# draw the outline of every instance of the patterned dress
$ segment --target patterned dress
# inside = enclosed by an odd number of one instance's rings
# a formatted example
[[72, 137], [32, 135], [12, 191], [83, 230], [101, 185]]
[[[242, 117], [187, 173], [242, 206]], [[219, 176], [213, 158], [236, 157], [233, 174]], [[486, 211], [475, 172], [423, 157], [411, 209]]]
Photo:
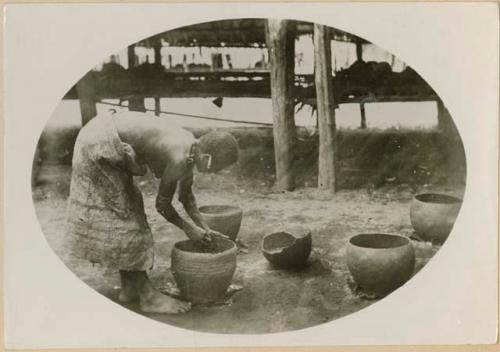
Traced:
[[81, 129], [75, 144], [72, 165], [72, 174], [68, 207], [68, 217], [67, 246], [71, 254], [81, 259], [86, 259], [94, 263], [99, 263], [111, 269], [126, 270], [149, 270], [153, 264], [153, 239], [146, 217], [141, 193], [134, 183], [132, 174], [126, 169], [125, 153], [111, 114], [97, 115]]

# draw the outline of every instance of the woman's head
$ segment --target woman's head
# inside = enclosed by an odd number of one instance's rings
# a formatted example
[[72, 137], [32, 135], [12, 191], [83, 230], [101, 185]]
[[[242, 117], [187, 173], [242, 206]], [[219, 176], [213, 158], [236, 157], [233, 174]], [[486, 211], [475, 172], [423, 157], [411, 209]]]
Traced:
[[206, 172], [216, 172], [230, 166], [238, 160], [238, 145], [236, 140], [230, 133], [221, 131], [213, 131], [204, 135], [199, 139], [198, 148], [197, 167], [199, 171]]

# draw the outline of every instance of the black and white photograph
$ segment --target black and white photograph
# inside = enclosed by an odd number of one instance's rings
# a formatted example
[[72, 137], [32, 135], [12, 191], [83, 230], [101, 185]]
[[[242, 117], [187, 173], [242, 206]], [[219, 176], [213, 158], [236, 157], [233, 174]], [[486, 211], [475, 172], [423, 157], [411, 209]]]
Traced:
[[[32, 205], [44, 239], [60, 263], [109, 304], [161, 324], [202, 333], [236, 335], [259, 335], [292, 332], [324, 325], [382, 303], [432, 269], [433, 260], [454, 248], [453, 239], [461, 236], [458, 220], [475, 216], [464, 212], [469, 176], [482, 170], [471, 169], [466, 143], [453, 112], [442, 95], [418, 69], [377, 42], [344, 28], [285, 15], [278, 16], [218, 17], [152, 33], [121, 48], [112, 47], [77, 80], [70, 83], [39, 132], [30, 167]], [[64, 296], [65, 282], [46, 282], [57, 286]], [[419, 298], [407, 294], [408, 305]], [[463, 260], [467, 260], [466, 248], [461, 248]], [[420, 291], [433, 289], [429, 282]], [[476, 246], [471, 232], [470, 247]], [[81, 46], [93, 46], [91, 39]], [[458, 78], [455, 85], [466, 84]]]

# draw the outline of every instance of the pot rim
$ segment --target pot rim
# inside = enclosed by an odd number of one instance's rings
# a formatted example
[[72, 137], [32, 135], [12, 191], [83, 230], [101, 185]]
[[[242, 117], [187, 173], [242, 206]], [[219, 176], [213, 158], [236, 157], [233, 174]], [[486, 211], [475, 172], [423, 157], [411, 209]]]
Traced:
[[[281, 254], [286, 250], [293, 246], [298, 242], [296, 241], [302, 240], [307, 238], [311, 238], [311, 233], [309, 230], [305, 235], [301, 236], [297, 236], [293, 234], [286, 231], [278, 231], [267, 234], [262, 238], [260, 248], [261, 246], [261, 251], [267, 253], [271, 255]], [[285, 233], [293, 237], [294, 239], [293, 243], [286, 247], [281, 248], [281, 251], [277, 252], [277, 251], [270, 252], [270, 251], [265, 249], [264, 246], [265, 239], [273, 235], [277, 234], [278, 233]]]
[[[444, 205], [458, 205], [462, 203], [464, 201], [460, 198], [449, 194], [444, 193], [430, 192], [424, 192], [426, 193], [421, 193], [414, 196], [414, 199], [419, 202], [427, 204]], [[443, 202], [435, 201], [430, 201], [420, 198], [424, 198], [427, 197], [435, 197], [443, 199], [445, 199], [448, 201], [441, 201]]]
[[[361, 233], [350, 237], [348, 241], [348, 245], [352, 247], [361, 249], [365, 250], [384, 251], [392, 250], [405, 247], [407, 246], [411, 246], [411, 241], [408, 237], [397, 234], [385, 233]], [[352, 242], [353, 239], [358, 238], [362, 236], [376, 236], [381, 235], [387, 237], [397, 238], [402, 240], [406, 243], [390, 247], [379, 247], [381, 248], [365, 246], [358, 245]]]
[[[207, 205], [203, 205], [198, 207], [199, 211], [204, 214], [216, 215], [220, 215], [229, 210], [230, 211], [242, 211], [242, 208], [236, 205], [220, 204], [209, 204]], [[216, 208], [220, 208], [223, 212], [205, 212], [202, 210], [208, 208], [212, 208], [212, 207]]]
[[172, 251], [177, 251], [181, 253], [202, 258], [214, 258], [214, 259], [225, 256], [232, 253], [233, 252], [237, 252], [237, 246], [235, 242], [229, 239], [223, 238], [219, 239], [222, 241], [231, 242], [231, 247], [221, 252], [215, 253], [208, 253], [192, 252], [183, 250], [178, 247], [178, 244], [184, 243], [193, 241], [189, 239], [176, 242], [173, 247]]

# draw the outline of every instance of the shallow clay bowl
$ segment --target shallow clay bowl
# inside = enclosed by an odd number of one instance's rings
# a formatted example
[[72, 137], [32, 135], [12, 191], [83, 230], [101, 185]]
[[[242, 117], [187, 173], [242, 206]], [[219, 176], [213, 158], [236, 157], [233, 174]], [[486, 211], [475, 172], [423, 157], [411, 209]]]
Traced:
[[206, 205], [199, 208], [200, 212], [210, 228], [227, 236], [234, 241], [236, 238], [240, 229], [243, 214], [241, 208], [237, 206], [227, 205]]
[[302, 237], [298, 237], [286, 232], [276, 232], [266, 235], [263, 239], [261, 245], [262, 252], [265, 258], [273, 265], [280, 268], [298, 268], [304, 266], [310, 254], [312, 243], [311, 232]]
[[441, 244], [448, 238], [458, 214], [462, 203], [461, 199], [449, 195], [434, 193], [424, 193], [414, 197], [410, 207], [410, 216], [412, 225], [417, 235], [423, 239], [434, 243]]
[[171, 267], [172, 273], [183, 298], [195, 304], [219, 303], [224, 301], [226, 292], [230, 284], [236, 268], [236, 261], [237, 249], [236, 245], [233, 241], [218, 237], [213, 239], [212, 244], [208, 247], [190, 240], [181, 241], [176, 243], [172, 251], [171, 262]]
[[359, 234], [349, 239], [346, 252], [346, 259], [348, 268], [359, 289], [367, 293], [379, 296], [388, 294], [402, 285], [411, 278], [414, 272], [415, 260], [415, 256], [414, 249], [409, 239], [403, 236], [387, 234]]

